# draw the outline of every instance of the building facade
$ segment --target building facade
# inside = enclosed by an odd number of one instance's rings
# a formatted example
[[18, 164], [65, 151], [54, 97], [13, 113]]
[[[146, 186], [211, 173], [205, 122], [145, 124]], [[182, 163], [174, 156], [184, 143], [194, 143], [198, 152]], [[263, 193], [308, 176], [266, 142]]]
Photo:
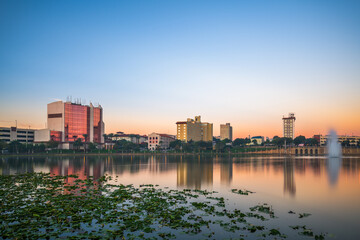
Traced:
[[233, 133], [232, 129], [232, 125], [231, 127], [230, 123], [225, 123], [227, 124], [221, 124], [220, 127], [220, 140], [230, 139], [228, 140], [232, 141], [233, 140], [232, 133]]
[[255, 140], [257, 145], [260, 145], [264, 143], [264, 137], [262, 136], [253, 136], [255, 137], [251, 137], [251, 143], [248, 145], [254, 145], [253, 139], [254, 140]]
[[34, 141], [34, 134], [35, 130], [33, 129], [26, 129], [14, 127], [0, 127], [0, 141], [5, 141], [3, 142], [9, 143], [12, 141], [18, 141], [21, 143], [33, 143]]
[[284, 117], [282, 118], [283, 122], [283, 137], [288, 138], [294, 139], [294, 131], [295, 123], [294, 125], [296, 118], [294, 113], [289, 113], [288, 117]]
[[111, 138], [112, 141], [116, 141], [125, 140], [131, 142], [135, 144], [141, 144], [148, 141], [148, 137], [144, 135], [134, 134], [125, 134], [122, 132], [116, 132], [118, 133], [114, 134], [113, 135]]
[[105, 125], [103, 121], [103, 110], [101, 106], [95, 107], [90, 103], [90, 105], [83, 105], [71, 102], [56, 101], [47, 105], [47, 129], [38, 130], [35, 134], [35, 142], [45, 142], [51, 139], [61, 142], [73, 142], [79, 139], [87, 142], [104, 143], [104, 129]]
[[148, 149], [152, 151], [159, 149], [168, 149], [170, 145], [171, 142], [175, 140], [176, 139], [172, 136], [165, 134], [153, 133], [148, 135]]
[[[338, 135], [338, 140], [341, 144], [342, 143], [346, 141], [349, 141], [349, 144], [355, 146], [357, 145], [360, 140], [360, 136], [354, 136]], [[327, 139], [331, 136], [327, 135], [321, 135], [319, 136], [320, 140], [320, 145], [326, 145], [327, 143]]]
[[191, 140], [194, 141], [212, 141], [213, 139], [213, 124], [211, 123], [201, 122], [201, 116], [196, 116], [195, 119], [196, 120], [188, 118], [187, 121], [180, 121], [176, 123], [177, 125], [177, 133], [176, 138], [179, 140], [187, 142]]

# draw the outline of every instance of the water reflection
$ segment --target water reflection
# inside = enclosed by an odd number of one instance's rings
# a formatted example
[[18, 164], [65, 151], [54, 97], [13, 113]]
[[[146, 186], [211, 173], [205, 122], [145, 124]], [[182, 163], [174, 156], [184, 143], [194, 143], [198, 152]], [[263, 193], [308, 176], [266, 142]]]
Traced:
[[248, 176], [255, 180], [262, 179], [269, 174], [272, 176], [270, 180], [279, 175], [283, 177], [283, 194], [295, 197], [297, 192], [296, 181], [297, 178], [301, 179], [310, 174], [319, 178], [325, 173], [326, 174], [328, 183], [332, 186], [336, 185], [339, 180], [341, 173], [345, 176], [354, 175], [359, 179], [359, 168], [360, 170], [359, 158], [348, 158], [343, 161], [339, 158], [326, 160], [326, 158], [285, 158], [255, 157], [249, 158], [229, 157], [171, 156], [79, 156], [71, 157], [17, 157], [1, 158], [0, 165], [0, 174], [5, 175], [29, 172], [48, 172], [58, 175], [65, 175], [76, 174], [82, 179], [92, 176], [96, 179], [106, 174], [119, 176], [126, 175], [129, 180], [135, 180], [140, 181], [143, 176], [147, 175], [150, 180], [157, 176], [160, 182], [165, 184], [175, 180], [175, 185], [180, 188], [191, 188], [196, 189], [213, 188], [214, 182], [224, 186], [229, 187], [234, 184], [234, 178], [240, 178], [243, 176]]
[[336, 158], [332, 157], [327, 159], [327, 165], [328, 169], [327, 169], [330, 185], [335, 186], [337, 183], [341, 166], [341, 162], [342, 162], [341, 158]]
[[233, 161], [230, 159], [225, 159], [220, 165], [220, 181], [222, 185], [226, 185], [227, 186], [231, 185], [231, 183], [233, 175]]
[[283, 166], [284, 172], [284, 193], [294, 197], [296, 193], [296, 188], [294, 174], [294, 163], [292, 159], [288, 159], [288, 158], [284, 160], [284, 168]]
[[206, 161], [202, 161], [198, 155], [198, 159], [186, 159], [186, 160], [181, 157], [180, 163], [177, 163], [177, 186], [183, 188], [187, 188], [200, 189], [204, 186], [211, 188], [213, 181], [213, 160]]
[[250, 199], [257, 202], [268, 202], [274, 205], [279, 215], [288, 216], [288, 211], [309, 212], [313, 214], [309, 219], [318, 225], [322, 232], [327, 232], [344, 237], [340, 239], [356, 239], [360, 234], [356, 224], [360, 221], [360, 157], [347, 157], [333, 161], [329, 161], [324, 157], [277, 157], [263, 156], [255, 157], [167, 156], [85, 156], [53, 157], [12, 157], [0, 158], [0, 174], [5, 175], [29, 172], [47, 172], [59, 175], [77, 174], [83, 181], [91, 176], [96, 179], [106, 174], [110, 175], [117, 179], [117, 183], [138, 185], [146, 183], [155, 184], [172, 189], [181, 188], [203, 189], [214, 190], [222, 194], [231, 200], [238, 201], [238, 194], [234, 197], [230, 190], [234, 188], [251, 190], [257, 193], [247, 197], [241, 197], [241, 204], [245, 204]]

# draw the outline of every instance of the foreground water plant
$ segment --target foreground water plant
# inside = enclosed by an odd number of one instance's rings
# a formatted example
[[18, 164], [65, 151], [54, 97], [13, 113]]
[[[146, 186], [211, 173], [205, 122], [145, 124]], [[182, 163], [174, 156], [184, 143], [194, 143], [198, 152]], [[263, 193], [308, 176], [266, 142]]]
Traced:
[[[214, 238], [220, 230], [242, 239], [250, 237], [259, 239], [287, 238], [279, 229], [269, 229], [265, 226], [253, 223], [269, 220], [274, 217], [274, 212], [271, 206], [267, 204], [256, 205], [247, 211], [236, 209], [231, 210], [227, 209], [225, 199], [216, 193], [203, 190], [165, 190], [152, 185], [141, 185], [137, 188], [132, 185], [111, 184], [111, 177], [105, 176], [95, 180], [91, 176], [80, 180], [77, 175], [63, 176], [57, 176], [44, 173], [30, 173], [20, 175], [0, 176], [0, 197], [1, 201], [0, 224], [1, 239], [55, 239], [59, 238], [86, 239], [98, 239], [102, 238], [119, 239], [129, 239], [138, 238], [143, 239], [198, 238]], [[314, 236], [313, 232], [303, 228], [303, 236]]]

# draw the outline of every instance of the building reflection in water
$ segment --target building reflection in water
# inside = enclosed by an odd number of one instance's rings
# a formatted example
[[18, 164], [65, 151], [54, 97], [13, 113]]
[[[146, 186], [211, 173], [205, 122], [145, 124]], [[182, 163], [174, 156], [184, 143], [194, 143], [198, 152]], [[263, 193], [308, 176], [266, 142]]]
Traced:
[[230, 159], [224, 159], [224, 161], [222, 162], [220, 162], [220, 183], [223, 185], [229, 186], [231, 184], [233, 175], [233, 163], [232, 159], [228, 158]]
[[213, 183], [213, 160], [204, 160], [200, 159], [200, 156], [196, 156], [192, 159], [186, 158], [186, 160], [181, 156], [180, 160], [177, 164], [177, 186], [182, 187], [196, 189], [201, 189], [202, 185], [204, 185], [207, 187], [211, 187]]
[[347, 158], [329, 163], [325, 158], [307, 158], [259, 157], [238, 157], [230, 158], [205, 156], [170, 156], [162, 155], [156, 156], [143, 155], [139, 156], [79, 156], [59, 157], [55, 156], [43, 157], [4, 157], [0, 158], [0, 174], [7, 175], [18, 173], [35, 172], [49, 172], [56, 175], [70, 175], [74, 174], [78, 175], [80, 179], [87, 179], [90, 175], [96, 179], [106, 174], [114, 176], [126, 176], [126, 179], [133, 182], [142, 181], [141, 177], [146, 175], [146, 181], [150, 181], [155, 175], [159, 182], [166, 184], [171, 181], [179, 187], [184, 188], [203, 189], [212, 187], [215, 180], [213, 174], [216, 166], [215, 174], [219, 173], [219, 183], [223, 186], [229, 186], [236, 184], [233, 179], [247, 176], [250, 178], [256, 175], [258, 179], [265, 175], [283, 175], [283, 193], [292, 196], [296, 195], [295, 175], [301, 178], [313, 176], [320, 178], [327, 176], [328, 185], [335, 186], [342, 178], [355, 177], [360, 181], [360, 163], [359, 158]]
[[[63, 158], [57, 161], [57, 164], [50, 166], [50, 173], [52, 174], [64, 176], [69, 175], [77, 175], [79, 179], [83, 180], [88, 179], [90, 175], [95, 179], [97, 179], [104, 175], [104, 167], [105, 161], [101, 159], [91, 158], [84, 156], [81, 158], [76, 158], [72, 159], [68, 158]], [[69, 178], [66, 180], [70, 183], [76, 180], [75, 178]]]
[[284, 159], [283, 167], [284, 175], [284, 192], [285, 194], [289, 194], [290, 196], [294, 197], [296, 193], [296, 188], [294, 174], [294, 159], [288, 158], [289, 159]]

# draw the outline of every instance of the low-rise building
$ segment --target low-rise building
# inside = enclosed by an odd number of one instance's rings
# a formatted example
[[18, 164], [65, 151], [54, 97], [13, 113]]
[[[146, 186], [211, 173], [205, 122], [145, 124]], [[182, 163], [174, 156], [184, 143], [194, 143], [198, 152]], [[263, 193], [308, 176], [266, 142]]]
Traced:
[[254, 144], [253, 140], [256, 140], [257, 145], [262, 145], [260, 144], [264, 143], [264, 137], [262, 136], [253, 136], [255, 137], [251, 137], [251, 141], [250, 145], [254, 145]]
[[[346, 141], [349, 141], [349, 144], [355, 146], [357, 145], [360, 140], [360, 136], [354, 136], [338, 135], [338, 140], [341, 144], [342, 143]], [[320, 141], [320, 145], [326, 145], [327, 141], [327, 139], [331, 136], [327, 135], [320, 135], [319, 137]]]
[[33, 143], [34, 141], [34, 134], [35, 130], [33, 129], [26, 129], [14, 127], [0, 127], [0, 141], [4, 141], [4, 142], [8, 143], [12, 141], [18, 141], [21, 143]]
[[171, 142], [176, 140], [173, 136], [166, 134], [153, 133], [148, 135], [148, 149], [152, 151], [159, 149], [168, 149], [170, 145]]
[[144, 135], [134, 134], [125, 134], [122, 132], [116, 132], [118, 133], [114, 134], [113, 135], [111, 138], [112, 141], [117, 141], [124, 140], [137, 144], [141, 144], [147, 141], [148, 137]]

